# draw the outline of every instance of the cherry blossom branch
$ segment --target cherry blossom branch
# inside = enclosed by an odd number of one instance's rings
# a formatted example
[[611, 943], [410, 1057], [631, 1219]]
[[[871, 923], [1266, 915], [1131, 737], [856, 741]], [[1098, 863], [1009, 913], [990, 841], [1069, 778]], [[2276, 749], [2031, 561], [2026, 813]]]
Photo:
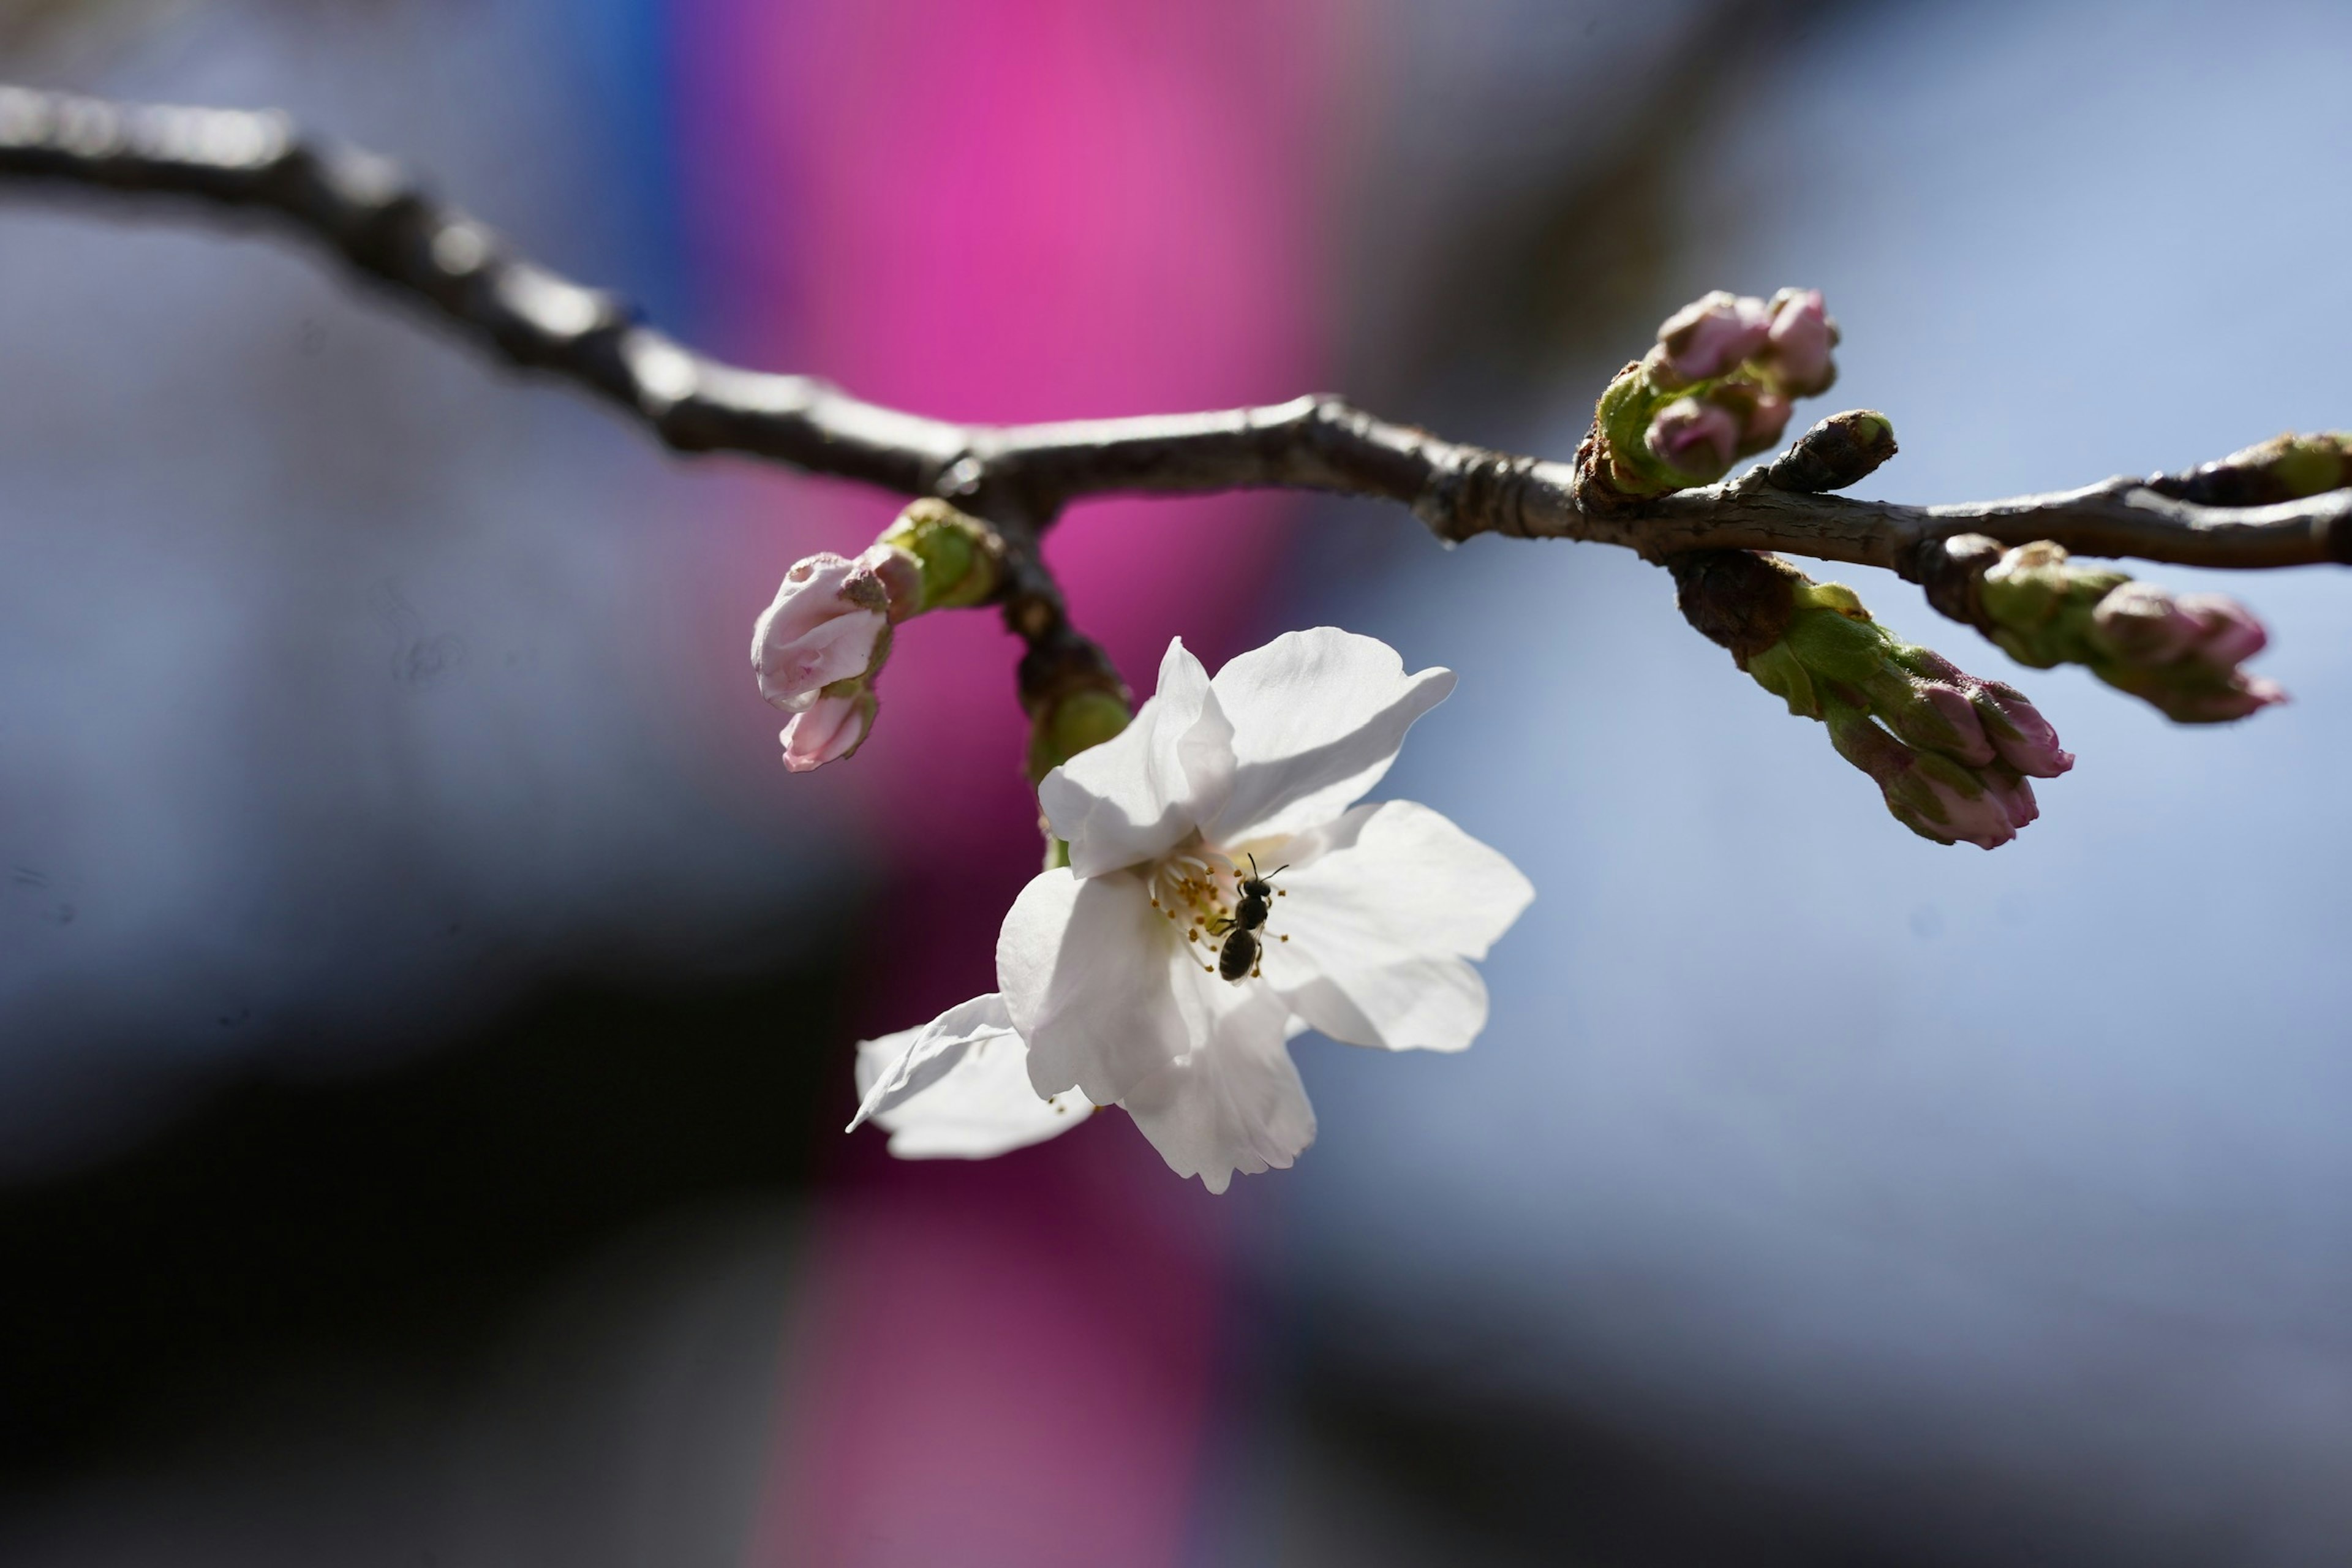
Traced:
[[[1254, 488], [1303, 489], [1400, 501], [1447, 542], [1486, 533], [1614, 543], [1657, 561], [1697, 549], [1752, 549], [1894, 568], [1915, 576], [1922, 545], [1965, 533], [2013, 544], [2049, 540], [2077, 554], [2129, 556], [2201, 566], [2256, 568], [2352, 561], [2352, 490], [2240, 506], [2197, 494], [2189, 476], [2111, 479], [2078, 489], [1935, 508], [1853, 500], [1780, 488], [1760, 474], [1618, 506], [1591, 505], [1573, 464], [1501, 453], [1382, 420], [1329, 396], [1223, 412], [1009, 426], [958, 425], [866, 403], [815, 377], [745, 371], [697, 353], [640, 321], [633, 306], [532, 263], [476, 219], [431, 197], [390, 161], [302, 134], [278, 113], [137, 106], [0, 87], [0, 180], [132, 195], [182, 195], [289, 224], [364, 276], [436, 309], [483, 346], [520, 365], [564, 378], [631, 413], [677, 451], [734, 451], [914, 496], [937, 495], [1012, 528], [1015, 554], [1070, 501], [1113, 493], [1171, 495]], [[1038, 574], [1016, 570], [1012, 592], [1028, 599], [1020, 618], [1042, 632], [1059, 623], [1058, 602]]]

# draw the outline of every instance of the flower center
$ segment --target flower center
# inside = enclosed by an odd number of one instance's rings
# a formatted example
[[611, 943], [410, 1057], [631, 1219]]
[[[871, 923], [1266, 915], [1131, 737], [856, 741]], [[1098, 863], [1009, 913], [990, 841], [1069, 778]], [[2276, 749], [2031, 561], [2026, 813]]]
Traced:
[[1164, 857], [1150, 868], [1146, 879], [1152, 905], [1181, 931], [1188, 942], [1207, 942], [1212, 946], [1234, 920], [1235, 875], [1230, 858], [1194, 840]]
[[1267, 931], [1270, 898], [1284, 896], [1266, 883], [1253, 857], [1246, 875], [1230, 853], [1205, 845], [1196, 837], [1150, 866], [1145, 877], [1151, 907], [1161, 914], [1189, 947], [1205, 947], [1215, 960], [1200, 963], [1203, 970], [1234, 983], [1259, 976], [1258, 959], [1266, 942], [1288, 942], [1289, 935]]

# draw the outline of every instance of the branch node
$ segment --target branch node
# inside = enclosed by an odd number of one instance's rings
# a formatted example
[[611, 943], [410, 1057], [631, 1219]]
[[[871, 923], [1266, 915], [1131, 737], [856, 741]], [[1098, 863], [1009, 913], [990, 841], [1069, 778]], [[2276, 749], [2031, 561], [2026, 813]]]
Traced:
[[1989, 633], [1991, 626], [1981, 605], [1980, 593], [1984, 573], [2002, 557], [2003, 548], [1998, 541], [1980, 533], [1963, 533], [1923, 540], [1899, 567], [1901, 575], [1922, 585], [1930, 606], [1948, 617]]

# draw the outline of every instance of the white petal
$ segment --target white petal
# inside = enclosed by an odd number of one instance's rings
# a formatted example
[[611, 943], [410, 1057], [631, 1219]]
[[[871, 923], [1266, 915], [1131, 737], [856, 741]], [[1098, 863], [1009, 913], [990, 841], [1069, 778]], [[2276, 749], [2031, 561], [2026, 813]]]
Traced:
[[1452, 691], [1455, 678], [1450, 670], [1433, 668], [1408, 677], [1396, 651], [1374, 638], [1328, 627], [1287, 634], [1226, 664], [1213, 682], [1213, 698], [1232, 724], [1233, 778], [1223, 809], [1202, 817], [1206, 836], [1216, 843], [1297, 831], [1329, 821], [1374, 785], [1390, 768], [1411, 724]]
[[1222, 1011], [1203, 1046], [1134, 1087], [1123, 1106], [1178, 1175], [1198, 1175], [1213, 1194], [1225, 1191], [1234, 1173], [1252, 1174], [1288, 1166], [1316, 1136], [1315, 1115], [1285, 1043], [1288, 1009], [1269, 988], [1255, 984], [1226, 987], [1240, 998], [1239, 1005]]
[[1160, 668], [1158, 689], [1122, 733], [1074, 757], [1049, 773], [1039, 787], [1039, 801], [1056, 836], [1070, 844], [1070, 867], [1083, 879], [1156, 858], [1175, 845], [1223, 801], [1232, 770], [1231, 729], [1203, 668], [1179, 639], [1171, 640]]
[[860, 1044], [856, 1079], [866, 1098], [852, 1130], [870, 1116], [890, 1133], [889, 1152], [900, 1158], [987, 1158], [1048, 1139], [1079, 1123], [1095, 1108], [1078, 1095], [1040, 1099], [1030, 1087], [1022, 1041], [1007, 1026], [1001, 995], [991, 994], [952, 1008], [929, 1026]]
[[927, 1026], [858, 1043], [856, 1073], [862, 1103], [845, 1131], [855, 1131], [859, 1125], [918, 1095], [955, 1068], [976, 1042], [1015, 1035], [1000, 993], [991, 993], [953, 1006]]
[[1064, 868], [1040, 874], [1024, 888], [1003, 923], [997, 952], [998, 976], [1014, 1026], [1028, 1043], [1031, 1080], [1041, 1096], [1077, 1088], [1094, 1103], [1109, 1104], [1207, 1038], [1216, 1015], [1239, 1004], [1233, 988], [1200, 972], [1205, 950], [1187, 944], [1161, 913], [1152, 908], [1143, 878], [1128, 870], [1085, 880]]
[[1296, 862], [1276, 882], [1287, 894], [1275, 903], [1262, 964], [1266, 979], [1317, 1031], [1346, 1043], [1384, 1047], [1458, 1050], [1467, 1047], [1485, 1024], [1488, 1004], [1483, 982], [1466, 960], [1481, 958], [1533, 899], [1533, 888], [1509, 861], [1433, 811], [1408, 801], [1360, 806], [1323, 830], [1297, 837], [1284, 849]]

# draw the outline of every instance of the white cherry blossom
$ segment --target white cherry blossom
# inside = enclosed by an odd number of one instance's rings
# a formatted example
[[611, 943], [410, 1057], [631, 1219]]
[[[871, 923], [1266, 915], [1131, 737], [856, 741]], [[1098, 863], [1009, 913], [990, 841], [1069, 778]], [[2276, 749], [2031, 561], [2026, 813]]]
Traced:
[[[1222, 1193], [1234, 1174], [1287, 1166], [1312, 1140], [1317, 1123], [1286, 1042], [1307, 1028], [1365, 1047], [1462, 1050], [1485, 1026], [1487, 994], [1474, 966], [1532, 900], [1532, 888], [1507, 859], [1428, 808], [1407, 802], [1354, 805], [1391, 767], [1407, 729], [1453, 689], [1450, 670], [1406, 674], [1395, 651], [1372, 638], [1320, 627], [1283, 637], [1231, 662], [1213, 679], [1179, 640], [1168, 648], [1156, 693], [1122, 734], [1074, 758], [1045, 779], [1039, 799], [1070, 863], [1033, 879], [1006, 915], [997, 950], [1000, 992], [961, 1005], [923, 1028], [860, 1045], [861, 1121], [879, 1121], [898, 1154], [986, 1156], [1055, 1135], [1096, 1106], [1122, 1106], [1174, 1170]], [[1276, 888], [1255, 970], [1233, 982], [1217, 973], [1218, 948], [1254, 865]]]

